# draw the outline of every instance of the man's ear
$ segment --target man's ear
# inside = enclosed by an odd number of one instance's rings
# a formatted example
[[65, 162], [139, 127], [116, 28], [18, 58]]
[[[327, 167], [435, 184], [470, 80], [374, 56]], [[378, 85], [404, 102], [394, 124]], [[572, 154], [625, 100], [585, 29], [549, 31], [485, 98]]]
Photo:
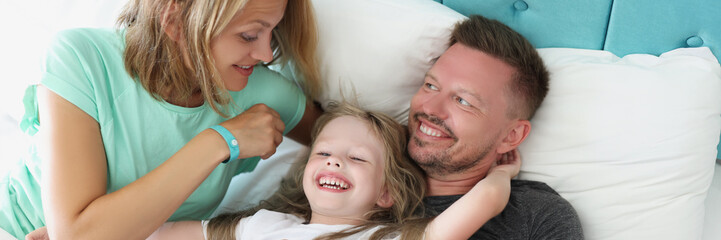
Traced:
[[384, 187], [382, 195], [379, 198], [377, 202], [377, 205], [382, 208], [387, 208], [391, 207], [394, 203], [394, 201], [386, 187]]
[[501, 141], [500, 145], [497, 148], [497, 153], [502, 154], [510, 151], [516, 148], [523, 142], [530, 132], [531, 128], [530, 121], [526, 120], [517, 120], [509, 129], [506, 134]]
[[176, 42], [182, 40], [181, 35], [182, 30], [181, 25], [182, 21], [180, 19], [180, 9], [176, 1], [171, 1], [164, 9], [161, 17], [161, 25], [163, 30], [168, 37], [172, 40]]

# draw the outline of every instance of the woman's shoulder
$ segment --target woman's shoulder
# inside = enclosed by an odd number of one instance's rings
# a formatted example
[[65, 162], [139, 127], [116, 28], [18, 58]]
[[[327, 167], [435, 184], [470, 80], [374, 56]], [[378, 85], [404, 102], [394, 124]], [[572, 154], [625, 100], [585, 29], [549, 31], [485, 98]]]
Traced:
[[238, 110], [243, 111], [255, 104], [262, 103], [272, 108], [278, 112], [285, 123], [288, 131], [294, 127], [299, 122], [303, 115], [305, 110], [306, 98], [299, 86], [295, 83], [277, 72], [259, 64], [254, 67], [252, 75], [249, 78], [247, 86], [243, 90], [236, 92], [231, 92], [231, 96], [234, 98], [234, 102], [239, 106]]
[[71, 28], [58, 31], [55, 35], [55, 39], [60, 40], [65, 40], [71, 42], [100, 41], [106, 41], [113, 38], [117, 38], [122, 36], [123, 30], [116, 29], [112, 28]]
[[65, 37], [88, 37], [118, 34], [122, 31], [114, 28], [69, 28], [58, 31], [57, 35]]
[[111, 49], [114, 51], [123, 47], [124, 43], [123, 38], [123, 31], [121, 30], [109, 28], [74, 28], [62, 30], [56, 33], [50, 46], [52, 51], [58, 48], [67, 48], [72, 49], [76, 52], [90, 51], [94, 51], [106, 49]]
[[125, 70], [123, 58], [123, 33], [115, 29], [76, 28], [63, 30], [57, 33], [48, 48], [42, 63], [42, 74], [41, 84], [48, 88], [80, 108], [99, 121], [103, 118], [101, 111], [114, 108], [101, 108], [97, 107], [106, 104], [113, 104], [114, 99], [135, 84]]
[[258, 64], [253, 67], [253, 73], [250, 77], [249, 81], [249, 85], [256, 85], [260, 86], [271, 85], [275, 85], [277, 81], [292, 83], [293, 82], [280, 73], [262, 64]]
[[[96, 77], [101, 78], [106, 75], [108, 71], [124, 73], [123, 55], [124, 41], [124, 36], [122, 31], [115, 29], [89, 28], [75, 28], [59, 31], [51, 42], [44, 61], [44, 70], [49, 73], [68, 79], [75, 77], [79, 79]], [[97, 71], [85, 71], [89, 69]], [[97, 76], [85, 76], [87, 75], [99, 75]]]

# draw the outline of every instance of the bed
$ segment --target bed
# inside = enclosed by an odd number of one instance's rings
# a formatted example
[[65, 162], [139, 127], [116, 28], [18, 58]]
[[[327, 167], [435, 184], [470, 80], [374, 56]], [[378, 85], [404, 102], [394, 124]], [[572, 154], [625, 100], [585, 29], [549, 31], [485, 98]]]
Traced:
[[[524, 163], [518, 178], [546, 182], [572, 203], [580, 216], [587, 239], [721, 239], [721, 147], [719, 143], [721, 128], [721, 66], [721, 0], [586, 0], [527, 1], [517, 0], [313, 0], [317, 14], [320, 40], [319, 54], [326, 91], [318, 100], [323, 104], [353, 95], [363, 107], [388, 113], [401, 121], [406, 121], [408, 101], [421, 83], [423, 74], [430, 66], [430, 60], [443, 52], [451, 26], [471, 14], [479, 14], [503, 22], [528, 38], [539, 50], [551, 73], [551, 91], [532, 122], [534, 130], [520, 148]], [[96, 2], [92, 4], [61, 0], [40, 7], [20, 2], [2, 2], [0, 6], [3, 23], [26, 19], [24, 25], [10, 26], [10, 31], [31, 37], [4, 40], [3, 52], [8, 54], [1, 65], [14, 67], [2, 70], [15, 80], [2, 89], [0, 111], [0, 149], [8, 156], [0, 165], [0, 169], [7, 169], [27, 140], [15, 127], [23, 114], [20, 99], [24, 85], [38, 78], [36, 63], [43, 50], [35, 48], [56, 31], [70, 27], [111, 27], [124, 0]], [[253, 172], [236, 176], [217, 213], [231, 211], [250, 206], [269, 195], [304, 147], [286, 138], [273, 157], [260, 163]], [[292, 70], [276, 67], [292, 79]]]
[[[528, 38], [539, 50], [551, 73], [551, 90], [532, 122], [534, 130], [520, 148], [524, 161], [519, 178], [546, 182], [572, 203], [581, 218], [586, 239], [721, 239], [720, 191], [719, 136], [721, 129], [721, 74], [718, 63], [721, 47], [721, 1], [703, 1], [598, 0], [590, 1], [560, 0], [555, 1], [475, 0], [374, 0], [356, 1], [314, 0], [319, 22], [321, 68], [327, 91], [318, 99], [322, 104], [354, 95], [365, 108], [386, 112], [401, 121], [406, 121], [408, 101], [419, 85], [430, 60], [444, 50], [449, 29], [453, 23], [471, 14], [480, 14], [505, 23]], [[278, 159], [262, 163], [274, 166], [272, 171], [261, 164], [253, 175], [239, 176], [233, 182], [243, 190], [228, 195], [220, 211], [229, 211], [235, 206], [249, 204], [238, 200], [256, 196], [261, 199], [266, 193], [244, 183], [272, 174], [296, 154], [296, 144], [286, 140]]]

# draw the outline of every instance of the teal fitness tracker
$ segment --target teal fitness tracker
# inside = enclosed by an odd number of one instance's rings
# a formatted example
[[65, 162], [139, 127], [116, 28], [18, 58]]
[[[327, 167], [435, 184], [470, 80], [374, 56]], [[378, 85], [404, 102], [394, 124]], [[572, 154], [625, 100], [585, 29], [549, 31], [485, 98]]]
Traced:
[[229, 148], [230, 152], [230, 157], [222, 162], [222, 163], [226, 163], [230, 161], [234, 160], [238, 158], [240, 153], [238, 143], [236, 139], [232, 133], [228, 130], [222, 126], [218, 125], [214, 125], [216, 126], [209, 127], [219, 133], [223, 138], [226, 142]]

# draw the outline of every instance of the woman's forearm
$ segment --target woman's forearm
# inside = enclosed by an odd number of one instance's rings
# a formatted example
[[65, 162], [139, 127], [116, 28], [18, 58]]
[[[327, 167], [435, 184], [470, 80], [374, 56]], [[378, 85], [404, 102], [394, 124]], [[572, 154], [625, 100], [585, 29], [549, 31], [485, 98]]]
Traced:
[[43, 160], [42, 198], [48, 232], [50, 239], [144, 239], [170, 217], [181, 204], [203, 181], [229, 152], [222, 138], [211, 130], [204, 130], [164, 163], [144, 176], [115, 192], [107, 193], [107, 165], [99, 125], [95, 120], [77, 107], [59, 96], [44, 88], [39, 88], [39, 114], [42, 128], [38, 135], [40, 139], [40, 153]]
[[[160, 166], [147, 174], [117, 191], [99, 197], [91, 201], [87, 206], [76, 213], [58, 217], [54, 223], [64, 222], [64, 224], [48, 224], [51, 239], [144, 239], [167, 220], [214, 169], [217, 163], [213, 164], [199, 164], [201, 159], [208, 159], [210, 155], [204, 153], [202, 144], [198, 144], [201, 140], [196, 138]], [[52, 231], [53, 225], [64, 229], [59, 231]], [[198, 137], [206, 134], [212, 136], [213, 133], [203, 132]]]

